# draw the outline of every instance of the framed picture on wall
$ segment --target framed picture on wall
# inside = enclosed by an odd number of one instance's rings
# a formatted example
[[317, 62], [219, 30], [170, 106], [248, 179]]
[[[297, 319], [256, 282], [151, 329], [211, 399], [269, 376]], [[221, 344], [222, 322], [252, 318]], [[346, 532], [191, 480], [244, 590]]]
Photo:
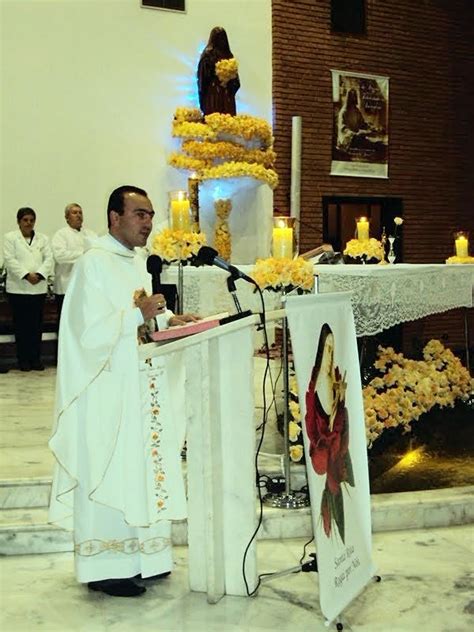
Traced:
[[333, 133], [332, 146], [332, 158], [330, 175], [381, 178], [388, 178], [388, 153], [389, 131], [388, 115], [389, 105], [389, 77], [332, 70]]
[[141, 0], [141, 5], [145, 8], [149, 8], [167, 10], [185, 12], [185, 0]]

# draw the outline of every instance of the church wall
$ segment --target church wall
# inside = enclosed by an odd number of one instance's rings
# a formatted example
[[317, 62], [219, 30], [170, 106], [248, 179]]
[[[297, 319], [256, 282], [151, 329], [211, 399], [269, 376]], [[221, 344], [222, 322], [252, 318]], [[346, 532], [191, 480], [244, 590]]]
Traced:
[[[140, 0], [69, 0], [65, 1], [1, 0], [2, 76], [2, 119], [1, 214], [0, 235], [15, 228], [16, 210], [22, 206], [32, 206], [38, 213], [37, 231], [51, 235], [64, 224], [63, 213], [66, 204], [75, 200], [83, 206], [87, 226], [99, 232], [106, 229], [105, 209], [108, 195], [115, 186], [128, 183], [144, 187], [149, 193], [158, 215], [155, 227], [167, 217], [167, 191], [186, 187], [187, 175], [167, 166], [165, 156], [177, 146], [171, 137], [171, 123], [174, 109], [179, 105], [197, 106], [195, 76], [198, 59], [213, 26], [223, 25], [228, 33], [231, 47], [239, 62], [242, 87], [237, 96], [237, 109], [271, 121], [271, 0], [186, 0], [187, 14], [140, 8]], [[272, 194], [259, 191], [252, 199], [251, 204], [266, 205], [271, 216]]]
[[[301, 218], [306, 224], [302, 231], [302, 251], [321, 243], [322, 236], [322, 195], [394, 196], [403, 198], [404, 208], [404, 261], [416, 263], [432, 262], [441, 263], [453, 253], [453, 231], [463, 228], [474, 230], [474, 179], [471, 159], [474, 61], [474, 49], [472, 45], [472, 0], [427, 0], [416, 2], [409, 0], [367, 0], [367, 36], [352, 36], [330, 33], [330, 0], [294, 0], [290, 3], [283, 0], [273, 0], [273, 79], [275, 148], [278, 154], [277, 164], [281, 185], [275, 192], [274, 205], [281, 210], [289, 210], [290, 186], [291, 115], [303, 116]], [[389, 176], [387, 180], [330, 176], [332, 123], [331, 69], [371, 73], [390, 76], [390, 103]], [[424, 338], [448, 335], [448, 342], [455, 346], [462, 344], [463, 324], [460, 310], [405, 326], [406, 338], [421, 330]]]

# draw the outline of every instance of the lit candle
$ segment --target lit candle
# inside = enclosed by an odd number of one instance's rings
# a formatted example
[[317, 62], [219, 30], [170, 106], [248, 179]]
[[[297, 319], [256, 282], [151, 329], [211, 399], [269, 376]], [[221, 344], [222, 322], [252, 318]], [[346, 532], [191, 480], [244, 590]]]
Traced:
[[283, 221], [273, 228], [273, 258], [293, 258], [293, 227], [287, 227]]
[[182, 197], [178, 197], [178, 199], [171, 199], [171, 228], [174, 230], [179, 230], [190, 231], [190, 203], [188, 199], [183, 199]]
[[362, 217], [357, 220], [357, 236], [358, 240], [364, 241], [365, 240], [369, 240], [369, 222], [366, 217]]
[[469, 241], [465, 235], [459, 235], [455, 240], [455, 244], [456, 256], [461, 258], [468, 257]]

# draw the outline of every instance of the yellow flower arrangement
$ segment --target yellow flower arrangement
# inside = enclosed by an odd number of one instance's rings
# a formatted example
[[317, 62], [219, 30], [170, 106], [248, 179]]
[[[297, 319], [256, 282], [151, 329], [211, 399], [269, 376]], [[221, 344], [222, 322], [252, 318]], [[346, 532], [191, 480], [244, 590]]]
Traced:
[[216, 132], [204, 123], [198, 122], [174, 121], [172, 127], [172, 133], [173, 137], [190, 138], [204, 138], [202, 139], [216, 138]]
[[446, 264], [474, 264], [474, 257], [470, 256], [464, 257], [453, 256], [446, 259]]
[[363, 390], [367, 443], [370, 447], [386, 428], [401, 426], [408, 432], [411, 428], [411, 423], [437, 404], [441, 407], [452, 406], [458, 398], [467, 399], [473, 391], [474, 382], [457, 357], [438, 340], [431, 340], [423, 350], [423, 360], [417, 361], [405, 358], [402, 353], [397, 353], [391, 348], [379, 347], [378, 358], [374, 366], [379, 369], [381, 375], [372, 379]]
[[186, 122], [201, 122], [203, 117], [201, 111], [197, 108], [178, 107], [175, 111], [174, 117], [174, 121], [179, 123]]
[[234, 58], [227, 59], [223, 59], [215, 63], [215, 71], [221, 85], [225, 87], [230, 80], [236, 78], [238, 73], [238, 61]]
[[244, 162], [227, 162], [222, 164], [203, 169], [199, 174], [201, 179], [205, 180], [208, 179], [246, 177], [251, 177], [264, 182], [269, 185], [272, 189], [276, 187], [278, 183], [278, 177], [276, 173], [273, 169], [267, 169], [261, 165]]
[[296, 444], [298, 445], [293, 445], [289, 447], [290, 453], [290, 457], [292, 461], [297, 462], [301, 460], [303, 456], [303, 446], [300, 444]]
[[204, 233], [200, 232], [188, 232], [180, 230], [174, 230], [167, 228], [154, 235], [152, 242], [152, 252], [160, 257], [167, 262], [178, 261], [184, 261], [192, 257], [192, 255], [196, 255], [199, 250], [206, 242], [206, 237]]
[[384, 252], [382, 244], [380, 241], [373, 238], [366, 240], [353, 239], [347, 242], [345, 250], [343, 251], [343, 255], [347, 255], [353, 258], [358, 258], [365, 257], [368, 259], [374, 258], [380, 261], [384, 260]]
[[186, 169], [191, 171], [200, 172], [202, 169], [210, 167], [211, 163], [208, 161], [183, 155], [177, 152], [173, 152], [170, 156], [168, 161], [170, 165], [176, 168], [181, 169]]
[[196, 108], [178, 107], [175, 112], [172, 130], [173, 136], [183, 139], [182, 152], [173, 152], [168, 159], [169, 164], [176, 168], [195, 172], [200, 180], [249, 177], [259, 180], [267, 184], [273, 189], [278, 185], [278, 175], [272, 167], [277, 157], [272, 147], [273, 140], [271, 127], [265, 120], [248, 115], [232, 116], [228, 114], [213, 113], [204, 117]]
[[213, 113], [204, 117], [208, 127], [216, 133], [223, 133], [232, 135], [249, 140], [259, 139], [266, 148], [272, 144], [272, 130], [269, 124], [264, 120], [260, 118], [247, 115], [238, 115], [234, 116], [227, 114]]
[[252, 276], [261, 289], [269, 289], [277, 291], [290, 287], [296, 288], [297, 287], [310, 292], [314, 283], [314, 273], [313, 264], [300, 257], [294, 259], [284, 258], [278, 259], [272, 258], [262, 259], [258, 259], [253, 270]]
[[229, 161], [261, 164], [267, 167], [271, 167], [276, 159], [276, 153], [271, 149], [264, 150], [258, 149], [249, 149], [239, 144], [227, 141], [214, 141], [216, 142], [204, 141], [187, 140], [182, 143], [182, 148], [185, 153], [195, 158], [207, 161], [218, 159], [224, 159]]
[[231, 236], [227, 220], [230, 214], [232, 207], [231, 199], [217, 199], [215, 203], [216, 216], [217, 218], [214, 235], [214, 247], [222, 258], [229, 261], [231, 257]]

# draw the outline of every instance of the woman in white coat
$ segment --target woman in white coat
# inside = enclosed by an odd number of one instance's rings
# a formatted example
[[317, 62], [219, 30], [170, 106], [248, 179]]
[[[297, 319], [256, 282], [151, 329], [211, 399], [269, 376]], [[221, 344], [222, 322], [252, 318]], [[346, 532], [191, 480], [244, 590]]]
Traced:
[[19, 229], [6, 234], [4, 240], [4, 261], [7, 272], [6, 291], [12, 312], [16, 344], [17, 357], [20, 370], [24, 371], [35, 370], [44, 370], [41, 360], [41, 340], [44, 303], [47, 291], [47, 278], [52, 273], [53, 265], [52, 253], [47, 236], [35, 232], [36, 212], [31, 208], [25, 207], [19, 209], [17, 213], [17, 221]]

